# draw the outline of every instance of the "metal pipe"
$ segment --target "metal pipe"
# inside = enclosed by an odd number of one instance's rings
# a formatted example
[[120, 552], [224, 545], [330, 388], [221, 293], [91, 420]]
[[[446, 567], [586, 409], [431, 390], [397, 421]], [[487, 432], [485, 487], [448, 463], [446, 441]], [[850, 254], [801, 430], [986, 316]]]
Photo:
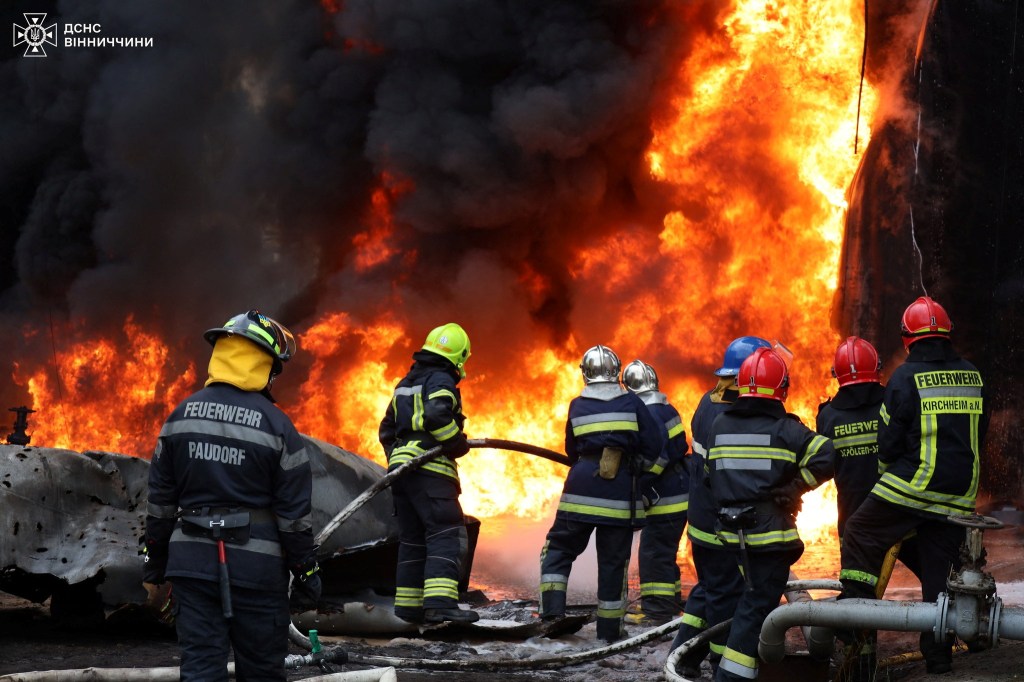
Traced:
[[849, 629], [879, 629], [899, 631], [929, 631], [934, 629], [939, 616], [939, 605], [930, 603], [910, 602], [896, 602], [881, 600], [848, 599], [841, 601], [819, 601], [790, 604], [778, 607], [767, 616], [762, 627], [758, 650], [761, 659], [767, 662], [779, 662], [785, 657], [785, 633], [788, 628], [799, 625], [810, 625]]
[[[810, 656], [816, 660], [830, 660], [834, 647], [834, 638], [829, 631], [802, 624], [801, 628]], [[784, 594], [789, 604], [801, 603], [808, 603], [814, 601], [806, 590], [787, 590]]]
[[[831, 630], [804, 625], [802, 630], [809, 654], [814, 660], [826, 660], [831, 658], [834, 651], [834, 636]], [[809, 594], [808, 590], [824, 590], [836, 592], [842, 592], [843, 586], [839, 580], [827, 579], [806, 579], [802, 580], [792, 580], [787, 583], [786, 591], [787, 601], [795, 601], [789, 597], [791, 592], [808, 596], [807, 599], [799, 598], [798, 601], [808, 601], [813, 599]]]
[[[789, 604], [778, 608], [769, 614], [762, 627], [758, 650], [761, 658], [767, 662], [780, 662], [785, 654], [785, 633], [788, 628], [799, 625], [811, 625], [831, 628], [931, 632], [943, 635], [954, 634], [972, 641], [980, 635], [997, 644], [1000, 637], [1017, 640], [1024, 639], [1024, 608], [1003, 609], [1001, 599], [994, 598], [988, 614], [982, 613], [978, 600], [958, 595], [959, 601], [943, 594], [936, 603], [902, 602], [884, 600], [852, 599]], [[988, 632], [979, 633], [979, 624], [987, 624]]]

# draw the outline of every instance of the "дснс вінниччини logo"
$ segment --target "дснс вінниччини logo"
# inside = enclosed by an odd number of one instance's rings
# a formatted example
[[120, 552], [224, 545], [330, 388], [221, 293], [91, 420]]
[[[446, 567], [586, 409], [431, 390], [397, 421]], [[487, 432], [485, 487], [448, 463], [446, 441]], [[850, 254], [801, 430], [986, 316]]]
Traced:
[[23, 43], [27, 45], [23, 57], [46, 57], [45, 44], [56, 46], [56, 23], [46, 28], [44, 24], [47, 13], [23, 13], [28, 26], [23, 27], [16, 24], [13, 25], [13, 46], [17, 47]]

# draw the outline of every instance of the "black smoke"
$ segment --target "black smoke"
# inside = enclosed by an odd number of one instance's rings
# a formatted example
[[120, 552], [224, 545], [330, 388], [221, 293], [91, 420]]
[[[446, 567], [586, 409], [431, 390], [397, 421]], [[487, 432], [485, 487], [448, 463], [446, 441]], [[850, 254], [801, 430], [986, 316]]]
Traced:
[[[44, 364], [62, 344], [96, 335], [116, 336], [127, 314], [179, 352], [203, 360], [199, 332], [255, 305], [300, 330], [326, 311], [343, 310], [367, 322], [392, 309], [418, 330], [481, 304], [495, 311], [477, 322], [477, 335], [506, 334], [509, 319], [523, 322], [512, 335], [540, 332], [564, 342], [573, 299], [565, 264], [567, 250], [610, 231], [613, 217], [626, 215], [657, 230], [662, 208], [642, 156], [675, 71], [694, 38], [713, 29], [718, 3], [520, 0], [501, 1], [353, 0], [322, 5], [311, 0], [108, 2], [20, 2], [8, 6], [3, 19], [23, 25], [22, 12], [48, 12], [47, 23], [99, 24], [102, 37], [152, 37], [152, 48], [64, 47], [64, 30], [45, 59], [22, 58], [20, 48], [10, 48], [0, 68], [0, 150], [0, 341], [5, 349], [4, 366]], [[372, 193], [385, 178], [414, 187], [393, 197], [395, 256], [367, 271], [354, 270], [352, 237], [364, 231]], [[23, 388], [7, 384], [0, 405], [23, 404]]]

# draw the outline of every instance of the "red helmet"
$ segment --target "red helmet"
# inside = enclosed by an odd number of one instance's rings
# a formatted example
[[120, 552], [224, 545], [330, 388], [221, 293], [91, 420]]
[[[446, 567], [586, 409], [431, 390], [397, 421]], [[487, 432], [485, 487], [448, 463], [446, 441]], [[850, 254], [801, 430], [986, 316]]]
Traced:
[[769, 348], [758, 348], [744, 360], [739, 369], [737, 380], [737, 386], [740, 398], [755, 397], [785, 401], [788, 393], [789, 377], [786, 363], [778, 353]]
[[923, 295], [909, 305], [903, 314], [901, 322], [901, 332], [905, 348], [909, 349], [910, 345], [920, 339], [932, 337], [948, 338], [953, 327], [952, 322], [944, 308], [931, 298]]
[[840, 386], [871, 382], [880, 382], [881, 361], [875, 348], [868, 341], [856, 336], [850, 336], [837, 347], [832, 368], [832, 376], [836, 378]]

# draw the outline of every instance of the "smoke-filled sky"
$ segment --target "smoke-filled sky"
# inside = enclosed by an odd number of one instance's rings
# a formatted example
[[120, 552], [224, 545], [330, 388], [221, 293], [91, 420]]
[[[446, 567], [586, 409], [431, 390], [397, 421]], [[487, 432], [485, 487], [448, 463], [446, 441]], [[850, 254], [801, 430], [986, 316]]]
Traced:
[[[832, 386], [828, 369], [839, 335], [830, 307], [837, 280], [847, 189], [867, 144], [875, 108], [898, 116], [900, 94], [877, 73], [900, 82], [929, 2], [908, 0], [888, 6], [862, 95], [863, 4], [855, 0], [752, 2], [639, 0], [397, 0], [71, 1], [20, 0], [5, 5], [4, 20], [21, 27], [39, 12], [58, 29], [45, 57], [24, 57], [25, 45], [8, 47], [0, 69], [0, 336], [1, 408], [32, 404], [28, 381], [45, 373], [52, 402], [73, 402], [61, 389], [99, 401], [120, 369], [115, 361], [86, 379], [72, 376], [66, 352], [111, 339], [125, 360], [160, 367], [148, 413], [130, 428], [149, 434], [162, 412], [202, 380], [208, 350], [201, 333], [254, 306], [283, 322], [307, 342], [332, 336], [323, 321], [339, 319], [333, 345], [319, 355], [301, 351], [274, 389], [286, 407], [300, 401], [334, 417], [340, 431], [357, 421], [371, 450], [379, 384], [357, 409], [314, 393], [354, 391], [333, 369], [370, 365], [380, 384], [396, 380], [429, 329], [448, 320], [462, 323], [473, 339], [472, 392], [492, 398], [510, 385], [522, 395], [542, 393], [552, 423], [564, 419], [565, 386], [558, 384], [590, 344], [611, 344], [627, 362], [637, 356], [653, 363], [686, 419], [731, 338], [752, 333], [787, 343], [797, 355], [789, 404], [806, 416]], [[162, 341], [168, 356], [151, 359], [127, 338], [126, 323]], [[66, 39], [153, 39], [149, 47], [67, 46]], [[480, 411], [511, 416], [514, 402], [492, 402]], [[69, 24], [99, 31], [68, 33]]]
[[[208, 2], [46, 2], [7, 3], [4, 19], [24, 26], [23, 12], [45, 12], [59, 33], [46, 58], [24, 58], [24, 46], [8, 47], [3, 63], [0, 132], [0, 325], [6, 365], [35, 353], [49, 354], [70, 319], [84, 325], [84, 336], [119, 330], [129, 311], [137, 322], [176, 345], [237, 312], [257, 306], [299, 331], [325, 311], [343, 310], [368, 323], [390, 309], [417, 331], [472, 310], [475, 337], [514, 340], [542, 333], [564, 342], [569, 312], [581, 303], [568, 285], [567, 254], [602, 239], [628, 219], [635, 230], [659, 231], [664, 202], [642, 159], [653, 119], [666, 104], [665, 85], [695, 37], [712, 30], [719, 3], [517, 0], [346, 0], [326, 9], [311, 0]], [[390, 192], [391, 225], [385, 257], [368, 268], [356, 268], [354, 237], [372, 232], [371, 196], [380, 187]], [[152, 37], [153, 47], [65, 47], [66, 24], [100, 24], [100, 34], [78, 33], [74, 37]], [[17, 389], [0, 389], [6, 404], [16, 404]], [[26, 328], [42, 332], [23, 344]], [[599, 315], [600, 302], [583, 301]]]

